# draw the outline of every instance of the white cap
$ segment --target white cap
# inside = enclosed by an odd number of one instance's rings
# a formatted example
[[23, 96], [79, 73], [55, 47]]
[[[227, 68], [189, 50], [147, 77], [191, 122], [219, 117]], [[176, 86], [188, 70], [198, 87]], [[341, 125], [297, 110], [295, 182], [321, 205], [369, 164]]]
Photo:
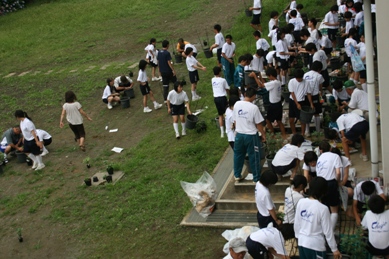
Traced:
[[229, 248], [232, 248], [235, 253], [245, 252], [249, 251], [248, 250], [246, 246], [246, 243], [242, 238], [238, 237], [229, 241]]

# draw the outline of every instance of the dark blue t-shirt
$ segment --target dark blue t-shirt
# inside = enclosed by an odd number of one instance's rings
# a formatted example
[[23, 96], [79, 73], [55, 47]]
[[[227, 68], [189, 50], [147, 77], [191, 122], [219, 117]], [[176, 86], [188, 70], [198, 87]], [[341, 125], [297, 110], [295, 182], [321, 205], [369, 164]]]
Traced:
[[158, 53], [158, 57], [157, 57], [159, 68], [160, 66], [160, 72], [164, 73], [171, 72], [172, 72], [172, 70], [168, 64], [171, 60], [171, 55], [169, 51], [165, 50], [160, 50]]

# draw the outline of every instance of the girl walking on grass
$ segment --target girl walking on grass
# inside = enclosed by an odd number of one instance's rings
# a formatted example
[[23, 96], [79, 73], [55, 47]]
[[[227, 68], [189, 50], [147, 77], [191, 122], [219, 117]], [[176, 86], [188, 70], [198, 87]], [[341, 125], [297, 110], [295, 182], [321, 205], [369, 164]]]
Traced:
[[75, 93], [72, 91], [67, 91], [65, 94], [65, 103], [63, 107], [60, 119], [60, 126], [62, 129], [64, 125], [63, 120], [66, 113], [66, 118], [69, 124], [69, 126], [73, 132], [75, 136], [75, 140], [79, 145], [80, 149], [85, 152], [85, 132], [83, 124], [83, 119], [82, 115], [92, 122], [92, 119], [83, 111], [81, 104], [77, 100]]
[[37, 135], [35, 126], [30, 117], [28, 117], [27, 113], [21, 110], [17, 110], [14, 115], [19, 122], [20, 120], [20, 128], [22, 132], [24, 140], [23, 141], [23, 151], [33, 162], [32, 169], [37, 170], [42, 170], [45, 166], [42, 161], [42, 158], [40, 154], [43, 146], [39, 139]]

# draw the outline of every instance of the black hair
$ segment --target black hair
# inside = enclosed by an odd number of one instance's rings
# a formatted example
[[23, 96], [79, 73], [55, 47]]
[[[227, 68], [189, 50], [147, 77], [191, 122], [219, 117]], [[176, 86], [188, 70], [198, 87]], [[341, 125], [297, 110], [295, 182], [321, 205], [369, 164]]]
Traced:
[[380, 214], [384, 212], [385, 210], [385, 201], [381, 196], [377, 195], [372, 195], [368, 201], [368, 206], [372, 212], [376, 214]]
[[318, 72], [320, 72], [322, 70], [323, 66], [321, 62], [322, 61], [315, 61], [312, 63], [311, 70]]
[[276, 78], [277, 76], [277, 72], [275, 68], [269, 67], [268, 69], [267, 67], [265, 74], [268, 76], [272, 76]]
[[266, 170], [266, 171], [262, 173], [259, 180], [261, 184], [267, 187], [272, 184], [276, 184], [278, 180], [278, 178], [276, 174], [271, 170]]
[[249, 53], [245, 53], [247, 54], [243, 54], [246, 56], [246, 60], [250, 63], [253, 59], [253, 55]]
[[284, 28], [279, 28], [279, 30], [277, 32], [277, 41], [281, 39], [282, 34], [285, 34], [285, 32]]
[[273, 30], [280, 28], [276, 25], [275, 24], [272, 28], [272, 30]]
[[143, 59], [139, 61], [139, 69], [143, 71], [146, 69], [147, 64], [148, 64], [146, 60]]
[[305, 28], [301, 30], [300, 33], [300, 37], [304, 36], [309, 37], [310, 37], [310, 31], [309, 33], [308, 29], [305, 29]]
[[229, 107], [233, 107], [237, 101], [241, 100], [240, 99], [237, 95], [230, 95], [229, 103]]
[[322, 36], [322, 32], [321, 34], [320, 30], [317, 30], [318, 36], [320, 39]]
[[261, 38], [261, 32], [257, 31], [255, 31], [254, 30], [253, 35], [255, 38], [256, 36], [260, 38]]
[[257, 90], [255, 89], [256, 88], [250, 87], [246, 90], [245, 95], [249, 98], [250, 98], [254, 96], [255, 94], [256, 96]]
[[297, 4], [296, 7], [297, 10], [300, 10], [304, 8], [303, 4]]
[[296, 10], [292, 10], [291, 12], [290, 10], [290, 16], [295, 17], [297, 16], [297, 11]]
[[298, 134], [294, 134], [292, 137], [291, 142], [291, 144], [297, 146], [301, 146], [301, 145], [304, 141], [304, 137], [302, 135]]
[[341, 80], [337, 79], [332, 83], [333, 89], [338, 90], [343, 88], [343, 84]]
[[354, 2], [354, 6], [356, 13], [358, 13], [362, 11], [362, 4], [359, 2], [355, 3]]
[[319, 145], [319, 151], [320, 149], [323, 153], [328, 152], [331, 150], [331, 145], [326, 141], [324, 140], [320, 142]]
[[229, 33], [228, 35], [226, 35], [225, 39], [231, 39], [232, 41], [232, 37]]
[[65, 94], [65, 102], [67, 103], [71, 103], [77, 100], [77, 98], [74, 92], [72, 91], [67, 91]]
[[315, 28], [317, 24], [317, 22], [316, 18], [312, 18], [308, 20], [314, 25]]
[[270, 14], [270, 18], [273, 18], [279, 15], [278, 11], [272, 11]]
[[338, 5], [333, 5], [330, 9], [331, 13], [332, 11], [337, 12], [338, 12], [339, 8], [338, 9]]
[[106, 80], [108, 86], [109, 84], [109, 83], [113, 81], [113, 78], [107, 78]]
[[221, 30], [221, 26], [219, 24], [215, 24], [217, 25], [214, 25], [214, 29], [218, 32], [222, 31]]
[[149, 45], [150, 44], [151, 44], [157, 41], [156, 40], [155, 38], [151, 38], [150, 41]]
[[213, 69], [214, 76], [215, 75], [219, 75], [221, 72], [221, 68], [219, 66], [215, 66]]
[[294, 24], [290, 23], [289, 22], [286, 26], [288, 29], [289, 33], [293, 32], [294, 30], [294, 26], [295, 28]]
[[189, 55], [192, 51], [193, 53], [193, 48], [189, 47], [185, 50], [185, 55]]
[[183, 38], [179, 38], [178, 41], [178, 43], [183, 43], [184, 42]]
[[373, 194], [375, 190], [375, 184], [371, 181], [366, 181], [362, 183], [361, 188], [361, 189], [364, 194], [369, 196]]
[[177, 92], [179, 86], [183, 86], [181, 82], [182, 81], [177, 81], [175, 82], [173, 87], [176, 92]]
[[163, 48], [167, 48], [169, 44], [169, 41], [167, 40], [163, 40], [162, 42], [162, 46]]
[[301, 69], [296, 69], [294, 73], [295, 78], [303, 78], [304, 74], [304, 71]]
[[256, 54], [261, 57], [264, 57], [265, 55], [265, 53], [263, 49], [257, 49]]
[[296, 175], [291, 182], [291, 186], [292, 185], [295, 187], [293, 188], [297, 188], [301, 185], [303, 185], [304, 190], [307, 185], [307, 180], [305, 176], [301, 175]]
[[309, 163], [313, 162], [318, 160], [318, 158], [317, 154], [313, 151], [307, 151], [304, 156], [304, 163], [307, 165], [309, 165]]
[[107, 85], [107, 87], [108, 85], [112, 94], [113, 92], [115, 87], [114, 86], [113, 84], [111, 87], [110, 82], [114, 81], [114, 79], [112, 78], [108, 78], [106, 79]]
[[330, 118], [332, 122], [336, 122], [338, 118], [342, 115], [340, 112], [334, 112], [330, 114]]
[[235, 95], [239, 97], [239, 88], [235, 87], [231, 87], [230, 90], [230, 96]]
[[341, 153], [340, 149], [339, 149], [335, 147], [336, 148], [331, 148], [331, 153], [337, 154], [340, 158], [342, 157], [342, 153]]
[[352, 28], [349, 30], [348, 37], [354, 37], [357, 33], [357, 29], [356, 28]]
[[317, 51], [317, 48], [315, 44], [311, 42], [307, 44], [306, 43], [305, 50], [311, 52], [309, 51], [315, 50], [313, 51]]
[[334, 140], [338, 139], [339, 136], [337, 131], [334, 129], [329, 129], [327, 135], [328, 139], [330, 140]]
[[352, 17], [352, 13], [348, 11], [347, 10], [344, 14], [344, 18], [351, 19]]
[[247, 59], [246, 55], [241, 55], [238, 59], [238, 63], [242, 62], [243, 61], [247, 61]]
[[16, 128], [20, 129], [20, 125], [14, 125], [13, 128]]
[[[26, 118], [30, 120], [31, 122], [32, 120], [28, 115], [28, 114], [22, 110], [16, 110], [14, 114], [15, 117], [18, 118]], [[16, 127], [20, 128], [20, 126], [18, 126]]]
[[319, 200], [326, 194], [327, 190], [327, 181], [322, 177], [318, 177], [320, 176], [313, 178], [311, 182], [310, 183], [310, 189], [309, 187], [310, 196], [318, 200]]

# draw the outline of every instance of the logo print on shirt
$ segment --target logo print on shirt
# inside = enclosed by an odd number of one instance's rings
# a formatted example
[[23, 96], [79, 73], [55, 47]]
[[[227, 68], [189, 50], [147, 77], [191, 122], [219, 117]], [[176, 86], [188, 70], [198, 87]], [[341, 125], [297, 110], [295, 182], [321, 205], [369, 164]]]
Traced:
[[312, 223], [312, 219], [310, 219], [314, 214], [311, 212], [306, 211], [308, 210], [302, 210], [300, 213], [300, 217], [301, 215], [302, 219], [311, 223]]
[[373, 222], [371, 227], [372, 227], [373, 230], [383, 230], [383, 229], [387, 224], [387, 222], [384, 222], [380, 224], [377, 220], [376, 222]]

